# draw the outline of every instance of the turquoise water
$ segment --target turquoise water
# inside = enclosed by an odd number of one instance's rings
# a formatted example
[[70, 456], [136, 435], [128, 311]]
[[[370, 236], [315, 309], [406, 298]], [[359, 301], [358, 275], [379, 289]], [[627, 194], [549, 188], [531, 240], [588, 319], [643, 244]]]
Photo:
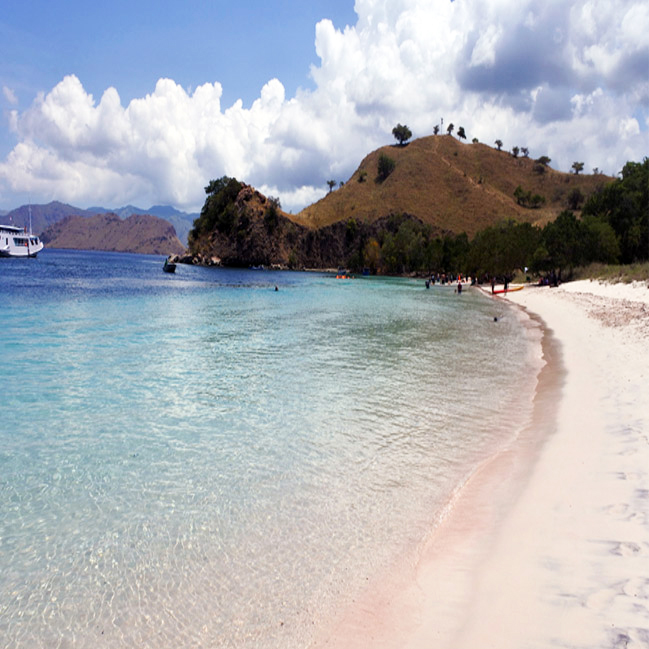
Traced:
[[45, 250], [36, 260], [0, 260], [1, 341], [0, 472], [0, 634], [6, 647], [305, 647], [366, 582], [415, 549], [435, 525], [450, 497], [478, 463], [513, 439], [529, 410], [508, 405], [529, 403], [534, 389], [536, 340], [520, 315], [470, 289], [459, 295], [445, 286], [426, 290], [421, 280], [374, 278], [340, 280], [321, 274], [179, 267], [175, 276], [162, 273], [162, 258], [111, 253]]

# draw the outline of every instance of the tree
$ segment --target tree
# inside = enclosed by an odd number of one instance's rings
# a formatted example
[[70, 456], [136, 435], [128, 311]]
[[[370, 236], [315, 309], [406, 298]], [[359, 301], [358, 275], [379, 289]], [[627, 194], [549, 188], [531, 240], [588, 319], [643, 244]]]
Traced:
[[275, 197], [269, 196], [268, 199], [268, 205], [264, 214], [264, 224], [268, 233], [273, 233], [279, 224], [279, 210], [281, 207], [280, 199]]
[[393, 136], [398, 140], [400, 145], [403, 146], [406, 141], [412, 137], [412, 133], [409, 128], [405, 125], [397, 124], [392, 131]]
[[582, 210], [582, 216], [592, 215], [609, 224], [614, 230], [620, 248], [620, 262], [624, 264], [649, 259], [649, 190], [649, 158], [645, 157], [642, 163], [627, 162], [621, 173], [622, 177], [609, 183], [589, 197]]
[[521, 152], [526, 159], [529, 155], [529, 149], [526, 147], [521, 147]]
[[452, 123], [450, 123], [447, 128], [447, 134], [451, 136], [454, 129], [454, 124]]
[[239, 216], [234, 204], [237, 197], [243, 186], [240, 182], [233, 178], [225, 176], [217, 180], [211, 180], [205, 190], [207, 196], [199, 217], [194, 221], [193, 228], [189, 235], [190, 244], [198, 239], [201, 234], [207, 233], [215, 229], [223, 233], [229, 234], [237, 223]]
[[575, 175], [578, 175], [580, 171], [582, 171], [584, 167], [584, 163], [582, 162], [573, 162], [572, 167], [574, 171]]
[[457, 134], [458, 138], [461, 139], [466, 139], [466, 135], [465, 132], [464, 127], [460, 126], [458, 129]]
[[574, 188], [570, 193], [567, 200], [568, 206], [571, 210], [577, 210], [584, 201], [584, 196], [579, 188]]
[[514, 158], [517, 158], [520, 151], [519, 147], [515, 146], [512, 149], [512, 154]]
[[475, 144], [479, 143], [479, 141], [477, 137], [475, 137], [472, 139], [472, 143]]
[[574, 267], [579, 265], [583, 262], [585, 249], [585, 240], [583, 227], [572, 212], [566, 210], [559, 215], [556, 220], [547, 224], [542, 231], [542, 241], [548, 253], [549, 268], [558, 270], [558, 279], [562, 280], [562, 273], [567, 267], [570, 276]]
[[334, 180], [329, 180], [328, 179], [327, 184], [329, 187], [329, 193], [331, 193], [333, 189], [336, 184], [336, 181]]
[[533, 255], [539, 244], [541, 233], [539, 229], [527, 223], [518, 224], [512, 219], [478, 232], [471, 243], [467, 262], [468, 266], [467, 270], [474, 274], [481, 275], [487, 273], [491, 275], [506, 276], [512, 276], [516, 269], [521, 269], [530, 265]]
[[433, 134], [438, 136], [440, 128], [439, 125], [435, 125], [433, 129]]
[[379, 158], [378, 165], [378, 178], [380, 182], [384, 181], [391, 174], [394, 169], [396, 165], [395, 161], [384, 153], [382, 153]]
[[547, 168], [547, 166], [551, 160], [548, 156], [542, 156], [536, 160], [533, 169], [536, 173], [540, 174], [544, 174]]
[[495, 143], [499, 151], [500, 151], [503, 145], [503, 144], [502, 140], [498, 139], [494, 141], [496, 142]]

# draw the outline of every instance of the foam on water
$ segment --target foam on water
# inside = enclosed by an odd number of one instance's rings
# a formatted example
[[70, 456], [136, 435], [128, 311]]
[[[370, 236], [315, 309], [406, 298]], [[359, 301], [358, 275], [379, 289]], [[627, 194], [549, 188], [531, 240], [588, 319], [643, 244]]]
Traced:
[[[364, 582], [424, 539], [456, 487], [480, 461], [513, 437], [522, 424], [534, 388], [535, 366], [528, 330], [511, 312], [470, 290], [458, 296], [449, 288], [424, 289], [422, 281], [372, 278], [344, 281], [321, 275], [179, 267], [175, 276], [163, 275], [160, 259], [142, 256], [45, 250], [37, 260], [1, 260], [0, 297], [2, 303], [0, 449], [0, 631], [8, 647], [304, 647], [316, 631]], [[523, 408], [506, 408], [516, 399]]]

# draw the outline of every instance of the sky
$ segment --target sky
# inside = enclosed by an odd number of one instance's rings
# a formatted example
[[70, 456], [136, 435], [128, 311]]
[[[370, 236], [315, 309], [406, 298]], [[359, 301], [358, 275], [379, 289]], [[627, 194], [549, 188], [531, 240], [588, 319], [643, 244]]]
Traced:
[[628, 160], [641, 161], [649, 154], [649, 3], [644, 0], [305, 0], [182, 0], [95, 0], [25, 0], [7, 3], [0, 15], [0, 210], [57, 200], [81, 207], [105, 207], [171, 205], [185, 211], [200, 211], [208, 182], [227, 174], [279, 199], [284, 210], [296, 212], [328, 193], [327, 180], [346, 181], [370, 151], [393, 142], [392, 129], [397, 123], [408, 125], [415, 138], [431, 135], [435, 126], [463, 126], [469, 143], [475, 138], [491, 146], [500, 139], [504, 150], [527, 146], [531, 157], [549, 156], [552, 168], [570, 172], [573, 162], [583, 162], [586, 174], [597, 169], [614, 177]]

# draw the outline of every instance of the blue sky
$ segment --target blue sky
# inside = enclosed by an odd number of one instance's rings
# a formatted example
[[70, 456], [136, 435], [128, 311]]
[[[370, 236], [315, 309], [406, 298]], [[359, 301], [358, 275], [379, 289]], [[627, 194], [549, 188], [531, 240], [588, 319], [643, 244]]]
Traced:
[[168, 203], [189, 211], [200, 208], [209, 179], [229, 174], [281, 199], [283, 207], [295, 211], [327, 193], [327, 179], [346, 180], [369, 151], [392, 140], [391, 129], [397, 122], [406, 123], [416, 137], [428, 135], [441, 120], [464, 126], [468, 136], [490, 144], [502, 139], [505, 149], [526, 145], [532, 156], [549, 155], [554, 167], [568, 172], [574, 160], [615, 175], [627, 160], [639, 160], [649, 153], [649, 8], [645, 0], [548, 0], [541, 4], [527, 0], [325, 0], [277, 2], [167, 1], [60, 2], [26, 0], [10, 3], [0, 14], [0, 208], [9, 209], [28, 201], [62, 200], [79, 206]]
[[8, 3], [0, 15], [0, 73], [3, 85], [14, 88], [21, 104], [31, 102], [38, 91], [50, 89], [67, 74], [76, 74], [89, 93], [99, 98], [107, 86], [115, 86], [124, 102], [152, 91], [160, 77], [172, 78], [185, 88], [195, 87], [207, 81], [220, 81], [224, 88], [224, 103], [230, 104], [240, 97], [247, 106], [257, 97], [262, 86], [273, 77], [279, 77], [291, 96], [299, 86], [309, 86], [309, 65], [317, 60], [314, 45], [316, 23], [323, 18], [330, 18], [338, 28], [354, 23], [356, 18], [351, 0], [284, 0], [280, 2], [253, 0], [226, 1], [186, 0], [182, 2], [158, 0], [67, 1], [22, 0]]

